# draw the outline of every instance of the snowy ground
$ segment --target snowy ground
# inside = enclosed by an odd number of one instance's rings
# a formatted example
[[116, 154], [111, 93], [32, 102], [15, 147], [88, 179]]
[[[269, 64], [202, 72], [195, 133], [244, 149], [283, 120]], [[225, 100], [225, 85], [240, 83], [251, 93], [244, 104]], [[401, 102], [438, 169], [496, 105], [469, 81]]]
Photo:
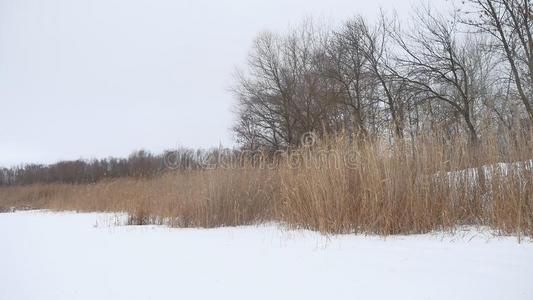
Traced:
[[327, 238], [311, 232], [281, 230], [275, 225], [252, 227], [209, 229], [174, 229], [150, 226], [141, 227], [119, 226], [124, 217], [107, 214], [89, 214], [32, 212], [0, 213], [0, 299], [272, 299], [467, 299], [471, 300], [510, 299], [533, 299], [533, 241], [517, 244], [517, 238], [494, 238], [486, 231], [466, 231], [452, 236], [441, 234], [406, 236], [386, 238], [346, 235]]

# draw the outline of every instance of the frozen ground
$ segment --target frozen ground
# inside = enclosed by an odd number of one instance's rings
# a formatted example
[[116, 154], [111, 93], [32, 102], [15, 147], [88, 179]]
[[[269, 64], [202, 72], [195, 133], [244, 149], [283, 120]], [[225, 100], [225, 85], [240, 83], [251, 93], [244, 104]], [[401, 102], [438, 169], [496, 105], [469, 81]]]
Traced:
[[386, 238], [346, 235], [327, 238], [311, 232], [281, 230], [275, 225], [252, 227], [209, 229], [172, 229], [150, 226], [141, 227], [119, 226], [124, 217], [107, 214], [89, 214], [32, 212], [0, 213], [0, 299], [233, 299], [438, 299], [478, 299], [483, 300], [498, 299], [533, 300], [533, 241], [518, 244], [516, 238], [494, 238], [486, 231], [465, 231], [452, 236], [441, 234], [406, 236]]

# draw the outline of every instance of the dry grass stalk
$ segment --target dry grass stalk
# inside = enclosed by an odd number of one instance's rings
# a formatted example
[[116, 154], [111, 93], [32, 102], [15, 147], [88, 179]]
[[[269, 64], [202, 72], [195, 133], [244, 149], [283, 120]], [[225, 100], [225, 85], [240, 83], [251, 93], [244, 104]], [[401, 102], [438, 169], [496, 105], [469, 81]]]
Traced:
[[459, 225], [487, 225], [504, 233], [533, 236], [533, 167], [518, 163], [496, 166], [489, 170], [479, 166], [501, 162], [524, 162], [531, 158], [533, 150], [530, 142], [516, 143], [503, 149], [495, 139], [488, 138], [478, 148], [474, 155], [467, 139], [458, 139], [451, 143], [442, 143], [433, 138], [421, 138], [417, 141], [392, 144], [380, 141], [355, 144], [340, 136], [280, 156], [274, 165], [267, 159], [244, 159], [221, 167], [205, 170], [175, 171], [153, 179], [136, 179], [126, 178], [89, 185], [56, 184], [6, 187], [0, 189], [0, 207], [4, 210], [14, 207], [25, 207], [83, 211], [122, 211], [130, 214], [130, 223], [140, 225], [152, 223], [181, 227], [209, 227], [241, 225], [275, 221], [295, 227], [312, 229], [325, 233], [368, 233], [385, 235], [405, 233], [421, 233], [433, 230], [452, 230]]

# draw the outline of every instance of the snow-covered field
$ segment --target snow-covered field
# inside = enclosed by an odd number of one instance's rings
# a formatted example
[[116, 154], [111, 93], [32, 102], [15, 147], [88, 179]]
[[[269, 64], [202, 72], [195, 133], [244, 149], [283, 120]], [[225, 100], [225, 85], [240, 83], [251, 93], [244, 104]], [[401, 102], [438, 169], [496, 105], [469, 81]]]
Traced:
[[233, 299], [447, 299], [489, 300], [494, 299], [533, 300], [533, 242], [526, 241], [519, 244], [514, 237], [493, 237], [488, 231], [468, 230], [453, 235], [439, 234], [390, 237], [385, 239], [379, 237], [347, 235], [326, 237], [311, 232], [280, 229], [277, 225], [213, 229], [171, 229], [163, 227], [146, 226], [142, 227], [120, 226], [125, 217], [108, 214], [86, 214], [39, 212], [0, 213], [0, 299]]

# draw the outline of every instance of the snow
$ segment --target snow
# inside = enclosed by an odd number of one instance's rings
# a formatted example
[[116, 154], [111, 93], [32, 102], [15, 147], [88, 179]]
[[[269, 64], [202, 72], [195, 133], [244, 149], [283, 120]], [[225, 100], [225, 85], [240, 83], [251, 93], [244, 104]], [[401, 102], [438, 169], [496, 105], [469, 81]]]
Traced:
[[[498, 163], [490, 165], [485, 165], [481, 166], [482, 172], [486, 180], [490, 181], [494, 175], [498, 175], [504, 177], [514, 172], [520, 174], [529, 172], [533, 172], [533, 160], [528, 160], [528, 161], [508, 163]], [[477, 180], [478, 168], [470, 168], [461, 170], [448, 172], [447, 171], [446, 176], [454, 183], [461, 181], [466, 179], [474, 185]]]
[[325, 237], [313, 232], [284, 229], [274, 224], [244, 227], [209, 229], [174, 229], [158, 226], [122, 226], [125, 215], [60, 213], [37, 211], [0, 213], [0, 299], [266, 299], [467, 299], [471, 300], [510, 299], [533, 299], [533, 242], [529, 240], [518, 244], [516, 237], [495, 237], [486, 229], [465, 229], [453, 235], [440, 233], [382, 238], [375, 236], [343, 235]]

